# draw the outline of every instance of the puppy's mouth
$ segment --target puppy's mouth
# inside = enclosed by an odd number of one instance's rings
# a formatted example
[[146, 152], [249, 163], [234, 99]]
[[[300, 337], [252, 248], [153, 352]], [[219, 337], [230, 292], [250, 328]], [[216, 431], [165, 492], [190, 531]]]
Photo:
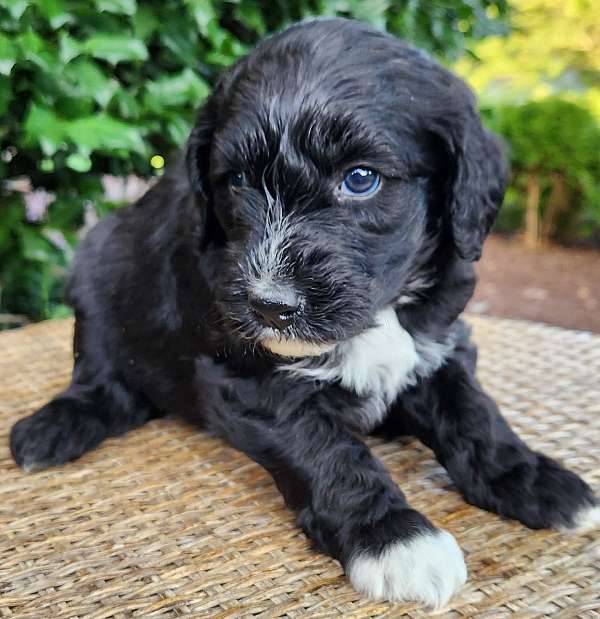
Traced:
[[292, 358], [307, 357], [316, 357], [330, 351], [335, 347], [335, 343], [323, 343], [313, 342], [292, 337], [288, 337], [271, 329], [266, 329], [264, 335], [257, 339], [259, 343], [270, 352], [279, 356]]

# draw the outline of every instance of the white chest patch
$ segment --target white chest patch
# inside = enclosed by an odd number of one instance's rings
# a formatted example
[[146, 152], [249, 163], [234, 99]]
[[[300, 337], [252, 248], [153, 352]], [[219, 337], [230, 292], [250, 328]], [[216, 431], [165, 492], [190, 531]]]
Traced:
[[390, 307], [377, 314], [377, 326], [341, 345], [339, 363], [333, 370], [338, 374], [341, 384], [360, 395], [377, 394], [389, 405], [395, 398], [400, 390], [405, 387], [418, 361], [418, 357], [413, 338], [400, 326], [394, 309]]
[[414, 382], [416, 377], [415, 370], [419, 364], [420, 359], [414, 339], [399, 323], [394, 309], [390, 306], [378, 313], [376, 326], [353, 338], [336, 346], [333, 352], [317, 365], [313, 361], [305, 360], [287, 365], [282, 368], [296, 375], [329, 382], [338, 382], [344, 387], [362, 396], [371, 396], [372, 402], [365, 423], [365, 427], [371, 427], [381, 420], [389, 406], [403, 389]]

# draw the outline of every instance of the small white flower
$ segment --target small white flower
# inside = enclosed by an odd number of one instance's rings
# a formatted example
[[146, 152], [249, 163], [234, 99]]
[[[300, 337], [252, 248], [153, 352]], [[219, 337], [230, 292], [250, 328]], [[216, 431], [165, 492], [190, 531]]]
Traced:
[[120, 177], [112, 175], [102, 175], [101, 181], [104, 191], [104, 196], [106, 200], [113, 202], [133, 202], [140, 198], [154, 182], [135, 175], [130, 175], [126, 177]]
[[105, 199], [112, 202], [119, 202], [124, 200], [124, 182], [123, 178], [112, 175], [103, 175], [101, 178], [101, 183], [103, 187]]
[[46, 216], [49, 205], [56, 199], [56, 195], [43, 189], [40, 189], [24, 194], [24, 199], [26, 211], [26, 217], [29, 222], [37, 222], [43, 220]]
[[153, 183], [152, 181], [135, 175], [130, 175], [126, 178], [125, 189], [125, 200], [128, 202], [133, 202], [142, 197]]
[[32, 187], [30, 179], [27, 177], [19, 177], [21, 178], [10, 179], [5, 182], [5, 186], [7, 190], [20, 193], [28, 193], [32, 191]]

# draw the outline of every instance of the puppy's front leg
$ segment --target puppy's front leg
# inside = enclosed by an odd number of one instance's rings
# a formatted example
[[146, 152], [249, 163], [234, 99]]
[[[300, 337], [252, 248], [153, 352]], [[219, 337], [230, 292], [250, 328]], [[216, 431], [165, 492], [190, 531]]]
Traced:
[[533, 451], [514, 433], [501, 415], [495, 403], [481, 388], [474, 376], [473, 357], [464, 348], [431, 378], [423, 381], [404, 394], [399, 401], [396, 419], [404, 425], [404, 431], [415, 435], [432, 448], [467, 501], [475, 505], [521, 522], [531, 528], [553, 528], [561, 530], [581, 531], [600, 526], [600, 507], [589, 486], [578, 476], [547, 456]]
[[230, 407], [211, 414], [207, 420], [209, 427], [265, 467], [271, 474], [289, 506], [299, 511], [299, 524], [317, 547], [340, 561], [353, 585], [360, 592], [374, 599], [419, 601], [431, 607], [441, 607], [466, 580], [466, 569], [461, 551], [452, 535], [433, 526], [429, 520], [409, 506], [404, 495], [366, 445], [347, 429], [341, 414], [333, 411], [335, 397], [328, 388], [311, 396], [294, 410], [274, 413], [254, 410], [233, 411]]

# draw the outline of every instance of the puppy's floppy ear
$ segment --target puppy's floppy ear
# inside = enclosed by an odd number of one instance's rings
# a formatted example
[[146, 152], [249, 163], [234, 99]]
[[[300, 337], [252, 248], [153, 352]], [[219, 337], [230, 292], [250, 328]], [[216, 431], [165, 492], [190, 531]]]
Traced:
[[210, 98], [200, 111], [197, 117], [196, 122], [192, 130], [185, 148], [185, 157], [188, 176], [191, 188], [196, 196], [205, 200], [208, 199], [208, 192], [207, 179], [209, 167], [210, 150], [215, 120], [213, 112], [213, 104]]
[[216, 115], [212, 96], [200, 111], [185, 148], [185, 160], [190, 187], [197, 202], [197, 206], [200, 210], [202, 231], [202, 243], [204, 247], [212, 242], [222, 244], [226, 239], [225, 234], [217, 218], [212, 205], [212, 199], [208, 180], [211, 144], [216, 120]]
[[483, 127], [472, 96], [467, 107], [456, 119], [455, 125], [450, 128], [449, 143], [449, 153], [455, 164], [453, 177], [450, 181], [449, 213], [453, 239], [457, 253], [466, 261], [477, 261], [480, 257], [484, 240], [495, 220], [503, 199], [507, 181], [507, 165], [501, 142], [496, 136]]

